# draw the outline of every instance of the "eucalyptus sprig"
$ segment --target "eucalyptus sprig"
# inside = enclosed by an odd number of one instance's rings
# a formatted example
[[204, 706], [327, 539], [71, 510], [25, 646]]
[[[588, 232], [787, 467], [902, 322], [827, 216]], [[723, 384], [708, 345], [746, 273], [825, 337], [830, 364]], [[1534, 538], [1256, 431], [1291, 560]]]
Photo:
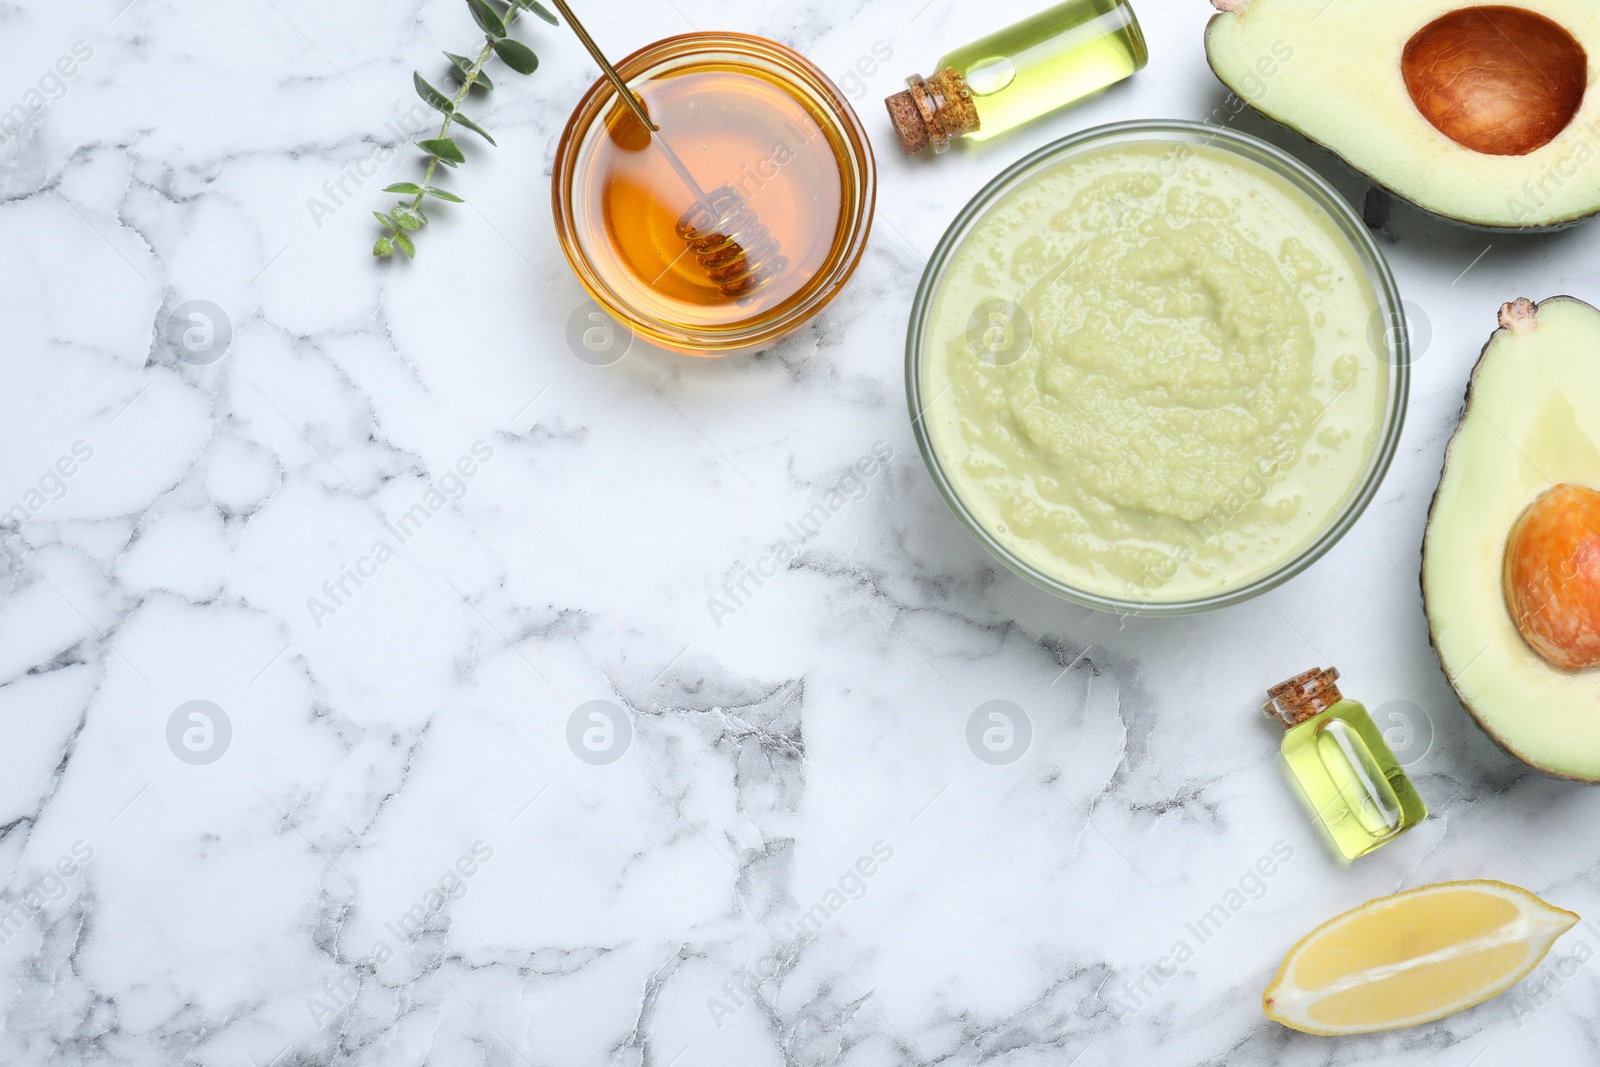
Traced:
[[[429, 221], [420, 206], [428, 195], [447, 202], [463, 203], [462, 197], [430, 184], [439, 163], [453, 168], [466, 160], [464, 154], [449, 133], [453, 124], [462, 125], [495, 146], [493, 137], [459, 108], [475, 85], [489, 92], [494, 84], [482, 68], [493, 53], [514, 71], [526, 75], [538, 68], [538, 58], [530, 48], [509, 36], [509, 27], [523, 10], [529, 10], [552, 25], [557, 24], [556, 16], [535, 0], [465, 0], [486, 41], [474, 59], [445, 51], [451, 65], [448, 74], [461, 84], [453, 96], [446, 96], [415, 71], [412, 82], [421, 99], [444, 117], [437, 136], [417, 142], [429, 159], [420, 183], [400, 182], [385, 187], [384, 192], [409, 195], [388, 212], [373, 212], [387, 232], [373, 245], [374, 256], [388, 258], [397, 247], [409, 257], [416, 255], [411, 234]], [[503, 15], [494, 2], [507, 9]]]

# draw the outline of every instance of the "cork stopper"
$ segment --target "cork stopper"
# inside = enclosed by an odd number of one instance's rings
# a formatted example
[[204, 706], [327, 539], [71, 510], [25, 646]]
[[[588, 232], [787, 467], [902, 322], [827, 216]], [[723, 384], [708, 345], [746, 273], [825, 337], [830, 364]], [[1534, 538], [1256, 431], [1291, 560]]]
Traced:
[[980, 123], [970, 90], [959, 71], [946, 66], [927, 79], [915, 74], [907, 79], [907, 89], [887, 97], [884, 103], [906, 155], [916, 155], [931, 144], [936, 154], [946, 151], [952, 138], [976, 131]]
[[929, 140], [928, 128], [920, 116], [910, 91], [900, 91], [885, 98], [886, 107], [904, 152], [908, 155], [915, 155], [928, 146]]
[[1263, 707], [1264, 713], [1281, 720], [1286, 728], [1290, 728], [1318, 715], [1343, 699], [1336, 683], [1338, 672], [1332, 667], [1325, 669], [1312, 669], [1268, 689], [1269, 700]]

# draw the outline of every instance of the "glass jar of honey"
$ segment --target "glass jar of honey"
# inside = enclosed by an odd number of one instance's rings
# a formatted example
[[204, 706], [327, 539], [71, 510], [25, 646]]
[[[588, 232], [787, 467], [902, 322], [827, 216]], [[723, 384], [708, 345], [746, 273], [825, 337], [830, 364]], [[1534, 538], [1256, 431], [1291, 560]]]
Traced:
[[[558, 239], [579, 281], [613, 317], [653, 344], [689, 354], [713, 356], [765, 348], [797, 329], [830, 302], [848, 280], [864, 250], [875, 200], [875, 164], [865, 132], [848, 102], [828, 78], [805, 58], [774, 42], [738, 33], [694, 33], [657, 41], [615, 65], [660, 132], [647, 131], [604, 77], [578, 103], [559, 141], [553, 168], [553, 206]], [[654, 137], [666, 140], [710, 200], [699, 205], [667, 154], [651, 143]]]

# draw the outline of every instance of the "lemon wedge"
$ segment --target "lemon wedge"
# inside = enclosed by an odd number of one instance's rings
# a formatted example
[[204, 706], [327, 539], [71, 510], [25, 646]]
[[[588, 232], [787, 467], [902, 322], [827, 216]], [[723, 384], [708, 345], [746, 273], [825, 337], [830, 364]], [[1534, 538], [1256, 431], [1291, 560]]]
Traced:
[[1556, 939], [1580, 920], [1578, 915], [1552, 906], [1524, 889], [1490, 879], [1434, 884], [1374, 899], [1319, 926], [1292, 948], [1262, 998], [1266, 1016], [1288, 1027], [1313, 1034], [1340, 1035], [1395, 1029], [1434, 1020], [1488, 1000], [1520, 981], [1540, 963]]

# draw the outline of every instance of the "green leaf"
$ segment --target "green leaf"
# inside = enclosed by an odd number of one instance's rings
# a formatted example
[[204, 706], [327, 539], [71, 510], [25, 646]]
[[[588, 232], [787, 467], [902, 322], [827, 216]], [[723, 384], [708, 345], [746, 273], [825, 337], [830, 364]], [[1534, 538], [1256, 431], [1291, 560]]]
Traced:
[[451, 166], [465, 161], [465, 157], [456, 143], [452, 138], [445, 137], [424, 140], [417, 142], [418, 147], [438, 158]]
[[533, 51], [519, 41], [507, 38], [493, 42], [493, 50], [509, 67], [518, 73], [525, 75], [533, 73], [538, 67], [538, 57]]
[[399, 229], [399, 225], [390, 216], [378, 211], [374, 210], [373, 215], [386, 229], [393, 230]]
[[419, 213], [404, 205], [398, 205], [391, 213], [398, 223], [401, 229], [410, 231], [418, 229], [425, 221]]
[[415, 248], [411, 239], [403, 233], [397, 233], [394, 238], [394, 243], [398, 245], [406, 254], [409, 258], [414, 258], [415, 254]]
[[386, 258], [393, 254], [393, 241], [390, 235], [377, 239], [373, 248], [373, 255], [380, 258]]
[[468, 5], [476, 21], [482, 30], [492, 38], [497, 39], [504, 38], [507, 33], [506, 25], [497, 12], [484, 0], [467, 0]]
[[453, 114], [454, 106], [450, 99], [433, 87], [418, 73], [414, 71], [414, 85], [419, 96], [430, 106], [444, 114]]
[[[447, 51], [443, 53], [452, 62], [452, 74], [457, 81], [464, 82], [471, 71], [473, 63], [471, 59]], [[487, 91], [493, 90], [493, 84], [489, 76], [480, 69], [473, 84]]]
[[424, 191], [429, 195], [433, 196], [445, 201], [455, 203], [465, 203], [464, 199], [450, 192], [437, 188], [429, 187]]
[[469, 118], [462, 113], [456, 112], [453, 117], [454, 121], [475, 132], [486, 140], [492, 145], [496, 145], [494, 138], [485, 130]]
[[536, 0], [517, 0], [518, 5], [532, 11], [539, 17], [551, 25], [559, 25], [556, 16]]
[[424, 191], [422, 187], [410, 182], [398, 182], [385, 187], [383, 191], [389, 193], [396, 193], [416, 195], [421, 195]]

